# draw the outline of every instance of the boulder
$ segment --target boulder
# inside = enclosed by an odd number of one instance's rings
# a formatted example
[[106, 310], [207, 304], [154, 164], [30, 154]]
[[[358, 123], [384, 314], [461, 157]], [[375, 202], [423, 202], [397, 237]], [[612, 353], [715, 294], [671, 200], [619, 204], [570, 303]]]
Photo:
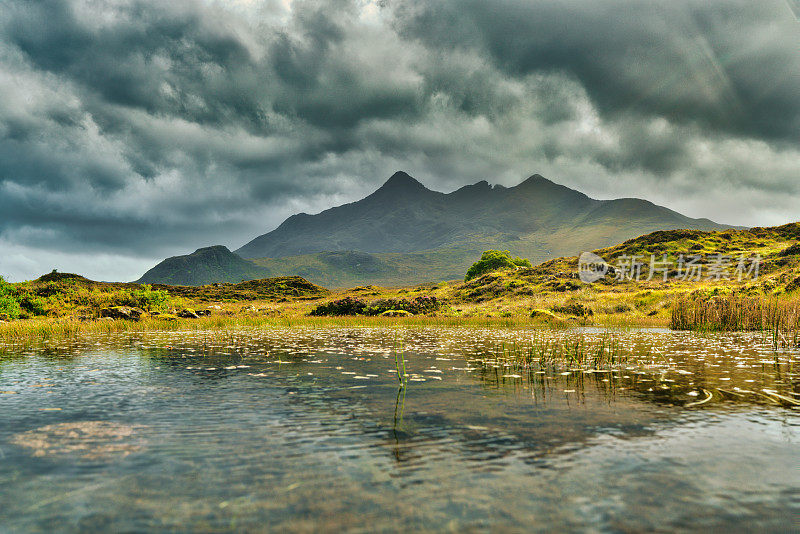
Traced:
[[555, 313], [561, 313], [567, 315], [572, 315], [582, 317], [592, 316], [594, 313], [592, 309], [580, 303], [571, 303], [558, 306], [559, 305], [551, 307], [551, 311]]
[[533, 309], [530, 315], [531, 318], [546, 319], [559, 319], [555, 314], [548, 310], [540, 309]]
[[178, 317], [183, 318], [190, 318], [195, 319], [199, 318], [199, 316], [194, 310], [187, 308], [180, 310], [177, 314]]
[[380, 316], [389, 317], [410, 317], [414, 315], [406, 310], [386, 310], [380, 314]]
[[138, 320], [145, 314], [144, 310], [135, 307], [123, 306], [114, 306], [107, 308], [101, 309], [100, 314], [101, 318], [121, 319], [130, 320]]

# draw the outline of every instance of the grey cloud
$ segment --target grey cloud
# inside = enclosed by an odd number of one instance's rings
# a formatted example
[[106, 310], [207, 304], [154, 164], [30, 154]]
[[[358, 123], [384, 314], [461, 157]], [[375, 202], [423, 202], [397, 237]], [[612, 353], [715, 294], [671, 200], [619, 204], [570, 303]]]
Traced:
[[[791, 200], [798, 200], [800, 89], [796, 23], [779, 4], [724, 1], [666, 3], [491, 0], [385, 2], [380, 11], [359, 0], [295, 0], [289, 14], [276, 1], [235, 9], [203, 0], [94, 2], [90, 0], [15, 0], [4, 2], [0, 20], [0, 244], [15, 252], [14, 269], [40, 264], [31, 255], [79, 263], [75, 251], [126, 258], [130, 266], [217, 242], [236, 247], [297, 211], [313, 212], [366, 195], [395, 170], [405, 169], [431, 187], [446, 190], [483, 179], [510, 185], [536, 172], [596, 196], [643, 196], [694, 215], [740, 224], [767, 224], [798, 216]], [[730, 190], [733, 206], [710, 202], [722, 184]]]
[[612, 0], [594, 2], [499, 0], [491, 2], [476, 0], [457, 0], [431, 3], [417, 0], [397, 1], [395, 24], [403, 34], [435, 47], [477, 50], [491, 57], [494, 64], [513, 76], [544, 70], [569, 73], [577, 78], [605, 113], [635, 110], [685, 122], [699, 122], [719, 129], [794, 141], [800, 126], [800, 56], [797, 52], [800, 26], [782, 1], [751, 2], [736, 0], [710, 2], [689, 0], [660, 3]]

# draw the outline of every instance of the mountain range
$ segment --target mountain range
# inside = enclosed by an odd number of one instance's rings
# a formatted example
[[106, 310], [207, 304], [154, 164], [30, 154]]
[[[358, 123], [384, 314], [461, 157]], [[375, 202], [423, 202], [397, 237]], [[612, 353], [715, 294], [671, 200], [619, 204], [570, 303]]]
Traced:
[[512, 188], [481, 181], [446, 194], [431, 190], [401, 170], [390, 177], [377, 191], [359, 201], [331, 208], [315, 215], [301, 213], [290, 217], [275, 229], [255, 238], [233, 253], [221, 246], [200, 249], [193, 254], [169, 258], [143, 275], [140, 282], [194, 285], [215, 282], [233, 282], [266, 276], [297, 275], [327, 287], [341, 287], [363, 284], [397, 285], [461, 278], [467, 267], [486, 249], [503, 249], [538, 263], [554, 258], [610, 246], [652, 231], [677, 229], [718, 230], [732, 227], [704, 219], [694, 219], [642, 199], [598, 200], [535, 174]]

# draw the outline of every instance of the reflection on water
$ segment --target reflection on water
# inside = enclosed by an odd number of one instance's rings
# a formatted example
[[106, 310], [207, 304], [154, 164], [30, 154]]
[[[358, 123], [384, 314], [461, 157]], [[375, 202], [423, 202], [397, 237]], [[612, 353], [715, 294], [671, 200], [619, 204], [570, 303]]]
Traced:
[[[648, 330], [614, 334], [620, 358], [594, 367], [542, 361], [521, 365], [507, 359], [508, 353], [544, 336], [555, 340], [575, 333], [510, 330], [424, 329], [389, 331], [378, 329], [279, 329], [228, 334], [171, 333], [101, 336], [45, 347], [4, 347], [0, 363], [0, 531], [212, 530], [358, 531], [515, 529], [528, 531], [571, 530], [619, 531], [732, 529], [775, 532], [795, 529], [800, 491], [797, 473], [797, 352], [775, 352], [754, 333], [711, 336]], [[399, 387], [394, 352], [395, 336], [402, 337], [408, 377], [405, 387]], [[580, 334], [590, 343], [606, 333], [588, 330]]]
[[94, 459], [112, 458], [116, 456], [123, 456], [141, 450], [141, 445], [136, 443], [134, 437], [137, 430], [134, 426], [102, 421], [83, 421], [79, 422], [53, 424], [17, 434], [12, 437], [11, 442], [15, 445], [28, 449], [35, 457], [44, 456], [79, 454], [81, 458]]

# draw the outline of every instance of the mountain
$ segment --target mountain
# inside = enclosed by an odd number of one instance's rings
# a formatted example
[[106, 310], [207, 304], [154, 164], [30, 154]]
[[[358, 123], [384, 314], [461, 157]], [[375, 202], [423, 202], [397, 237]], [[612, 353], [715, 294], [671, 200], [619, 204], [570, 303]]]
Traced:
[[731, 228], [706, 219], [694, 219], [641, 199], [596, 200], [536, 174], [516, 186], [508, 188], [482, 181], [447, 194], [431, 190], [404, 172], [397, 172], [379, 189], [362, 200], [329, 209], [315, 215], [301, 213], [288, 218], [276, 229], [254, 239], [235, 252], [246, 258], [279, 258], [330, 251], [357, 251], [369, 253], [407, 253], [447, 249], [474, 250], [481, 247], [508, 249], [514, 254], [539, 262], [556, 256], [569, 255], [614, 244], [652, 231], [683, 228], [709, 230]]
[[269, 277], [265, 269], [232, 253], [226, 246], [212, 246], [198, 249], [191, 254], [167, 258], [144, 274], [136, 283], [151, 283], [194, 286], [220, 282], [238, 283], [243, 281]]
[[278, 228], [254, 239], [233, 253], [221, 246], [200, 249], [191, 255], [169, 258], [146, 273], [139, 282], [191, 285], [268, 277], [297, 275], [326, 287], [336, 288], [369, 284], [393, 286], [463, 278], [464, 271], [487, 249], [509, 250], [514, 255], [528, 258], [535, 264], [560, 256], [572, 256], [584, 251], [607, 247], [650, 232], [675, 229], [716, 230], [732, 228], [706, 219], [694, 219], [642, 199], [595, 200], [580, 192], [555, 183], [539, 175], [534, 175], [514, 187], [505, 187], [481, 181], [447, 194], [430, 190], [405, 172], [396, 173], [372, 194], [358, 201], [329, 209], [314, 215], [302, 213], [289, 217]]

